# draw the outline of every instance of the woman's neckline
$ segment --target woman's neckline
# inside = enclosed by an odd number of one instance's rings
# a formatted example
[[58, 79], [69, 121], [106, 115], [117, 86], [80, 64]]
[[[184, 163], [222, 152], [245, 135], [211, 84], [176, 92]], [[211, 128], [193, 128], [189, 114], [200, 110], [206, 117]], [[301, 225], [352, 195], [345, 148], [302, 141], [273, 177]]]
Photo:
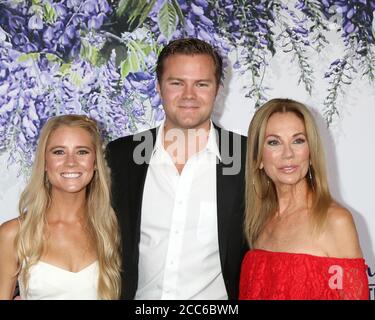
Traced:
[[79, 270], [80, 271], [75, 272], [71, 271], [53, 264], [40, 260], [36, 263], [39, 263], [50, 266], [51, 267], [58, 269], [64, 272], [66, 272], [72, 274], [79, 274], [89, 269], [98, 263], [98, 260], [96, 260]]
[[338, 257], [322, 256], [312, 254], [308, 253], [293, 252], [279, 251], [273, 251], [264, 249], [260, 249], [256, 248], [257, 249], [253, 249], [250, 251], [254, 251], [263, 252], [269, 254], [291, 255], [304, 256], [316, 258], [321, 259], [326, 259], [345, 260], [364, 260], [364, 258], [363, 257], [353, 258], [342, 258]]

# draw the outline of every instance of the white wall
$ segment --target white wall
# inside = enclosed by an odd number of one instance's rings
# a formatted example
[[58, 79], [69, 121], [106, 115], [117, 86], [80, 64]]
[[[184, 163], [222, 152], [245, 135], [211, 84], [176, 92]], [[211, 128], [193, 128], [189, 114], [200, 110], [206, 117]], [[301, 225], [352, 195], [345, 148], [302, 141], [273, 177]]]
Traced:
[[7, 166], [8, 153], [4, 153], [0, 158], [0, 224], [14, 217], [18, 216], [18, 208], [17, 210], [19, 196], [21, 193], [25, 185], [25, 180], [22, 176], [17, 176], [18, 168], [14, 166]]

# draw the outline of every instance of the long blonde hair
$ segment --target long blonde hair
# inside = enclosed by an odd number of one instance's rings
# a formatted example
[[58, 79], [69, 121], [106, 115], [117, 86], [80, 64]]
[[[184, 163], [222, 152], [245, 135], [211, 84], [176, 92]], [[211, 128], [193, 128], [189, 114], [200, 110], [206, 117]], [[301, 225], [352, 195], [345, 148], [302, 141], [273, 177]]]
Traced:
[[250, 124], [248, 134], [246, 166], [246, 192], [245, 196], [246, 202], [244, 232], [250, 247], [252, 248], [266, 224], [274, 215], [278, 208], [278, 200], [274, 184], [267, 176], [264, 171], [259, 168], [261, 164], [266, 127], [269, 119], [274, 113], [280, 113], [291, 112], [298, 116], [303, 122], [305, 127], [307, 140], [309, 145], [310, 153], [310, 168], [306, 178], [310, 192], [312, 196], [312, 204], [310, 210], [314, 228], [315, 231], [319, 231], [325, 222], [328, 208], [332, 202], [332, 198], [330, 194], [328, 184], [326, 172], [323, 146], [321, 142], [316, 124], [312, 115], [306, 106], [296, 101], [289, 99], [272, 99], [259, 108], [256, 112]]
[[85, 129], [90, 135], [95, 148], [96, 160], [96, 171], [86, 191], [87, 207], [87, 220], [88, 230], [94, 240], [94, 246], [97, 252], [99, 265], [98, 296], [102, 299], [116, 299], [120, 297], [121, 283], [121, 261], [119, 228], [116, 216], [110, 204], [109, 173], [104, 159], [102, 143], [96, 123], [87, 117], [80, 115], [64, 115], [50, 118], [43, 128], [40, 135], [30, 179], [20, 198], [19, 209], [21, 224], [20, 230], [16, 238], [16, 246], [22, 281], [26, 289], [28, 284], [30, 267], [39, 261], [45, 248], [43, 243], [46, 225], [46, 212], [51, 202], [51, 194], [49, 185], [46, 181], [45, 162], [45, 153], [48, 140], [52, 132], [63, 126]]

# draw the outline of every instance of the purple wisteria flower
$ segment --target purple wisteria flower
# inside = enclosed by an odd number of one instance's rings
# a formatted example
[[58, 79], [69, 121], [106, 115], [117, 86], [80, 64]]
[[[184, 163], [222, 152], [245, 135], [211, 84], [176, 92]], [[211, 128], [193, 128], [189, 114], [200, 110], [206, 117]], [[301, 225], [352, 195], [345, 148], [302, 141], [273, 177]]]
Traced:
[[13, 47], [21, 52], [46, 52], [55, 54], [66, 61], [70, 60], [77, 56], [80, 50], [80, 34], [82, 30], [96, 29], [97, 31], [104, 24], [111, 11], [107, 1], [103, 0], [96, 0], [76, 1], [64, 0], [57, 3], [52, 3], [45, 1], [31, 6], [29, 1], [19, 2], [13, 7], [0, 4], [0, 23], [5, 31], [11, 35], [11, 40]]
[[[30, 165], [41, 128], [49, 117], [60, 114], [74, 113], [85, 114], [97, 120], [106, 141], [135, 132], [141, 127], [153, 126], [163, 119], [164, 113], [161, 100], [156, 89], [155, 65], [158, 53], [169, 40], [185, 37], [196, 37], [211, 43], [224, 58], [225, 66], [246, 78], [246, 95], [257, 106], [267, 99], [267, 88], [263, 82], [268, 63], [277, 50], [291, 57], [291, 62], [296, 64], [300, 72], [298, 83], [302, 83], [310, 95], [313, 89], [313, 70], [307, 55], [324, 49], [327, 42], [325, 36], [333, 22], [339, 26], [345, 48], [345, 55], [331, 63], [325, 75], [328, 95], [325, 100], [325, 116], [328, 123], [339, 113], [336, 104], [337, 96], [343, 92], [342, 87], [350, 84], [357, 73], [365, 76], [371, 81], [375, 80], [375, 31], [374, 24], [375, 0], [298, 0], [286, 2], [275, 0], [158, 0], [152, 1], [86, 0], [0, 1], [0, 153], [9, 152], [9, 162]], [[230, 54], [234, 57], [233, 65], [227, 58]]]

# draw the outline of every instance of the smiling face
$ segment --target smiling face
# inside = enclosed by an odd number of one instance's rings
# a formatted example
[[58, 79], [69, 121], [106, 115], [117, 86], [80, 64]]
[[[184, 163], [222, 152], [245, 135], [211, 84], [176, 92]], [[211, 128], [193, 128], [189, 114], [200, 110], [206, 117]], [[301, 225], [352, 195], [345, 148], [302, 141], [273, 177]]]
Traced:
[[264, 169], [268, 177], [274, 182], [276, 186], [289, 185], [295, 185], [304, 180], [306, 176], [309, 166], [309, 145], [306, 136], [305, 126], [303, 120], [297, 116], [294, 112], [287, 112], [283, 113], [277, 112], [272, 115], [269, 119], [266, 128], [263, 149], [262, 161], [259, 169]]
[[90, 135], [86, 130], [78, 127], [61, 126], [52, 132], [48, 139], [45, 151], [45, 168], [47, 176], [51, 186], [51, 190], [52, 194], [56, 192], [74, 193], [85, 192], [87, 186], [93, 178], [95, 166], [95, 148]]
[[162, 99], [166, 117], [165, 126], [167, 130], [174, 128], [189, 129], [209, 129], [210, 118], [213, 108], [218, 88], [218, 84], [216, 83], [214, 62], [210, 56], [205, 54], [188, 55], [182, 54], [177, 54], [168, 57], [164, 62], [162, 78], [158, 86], [158, 90]]

